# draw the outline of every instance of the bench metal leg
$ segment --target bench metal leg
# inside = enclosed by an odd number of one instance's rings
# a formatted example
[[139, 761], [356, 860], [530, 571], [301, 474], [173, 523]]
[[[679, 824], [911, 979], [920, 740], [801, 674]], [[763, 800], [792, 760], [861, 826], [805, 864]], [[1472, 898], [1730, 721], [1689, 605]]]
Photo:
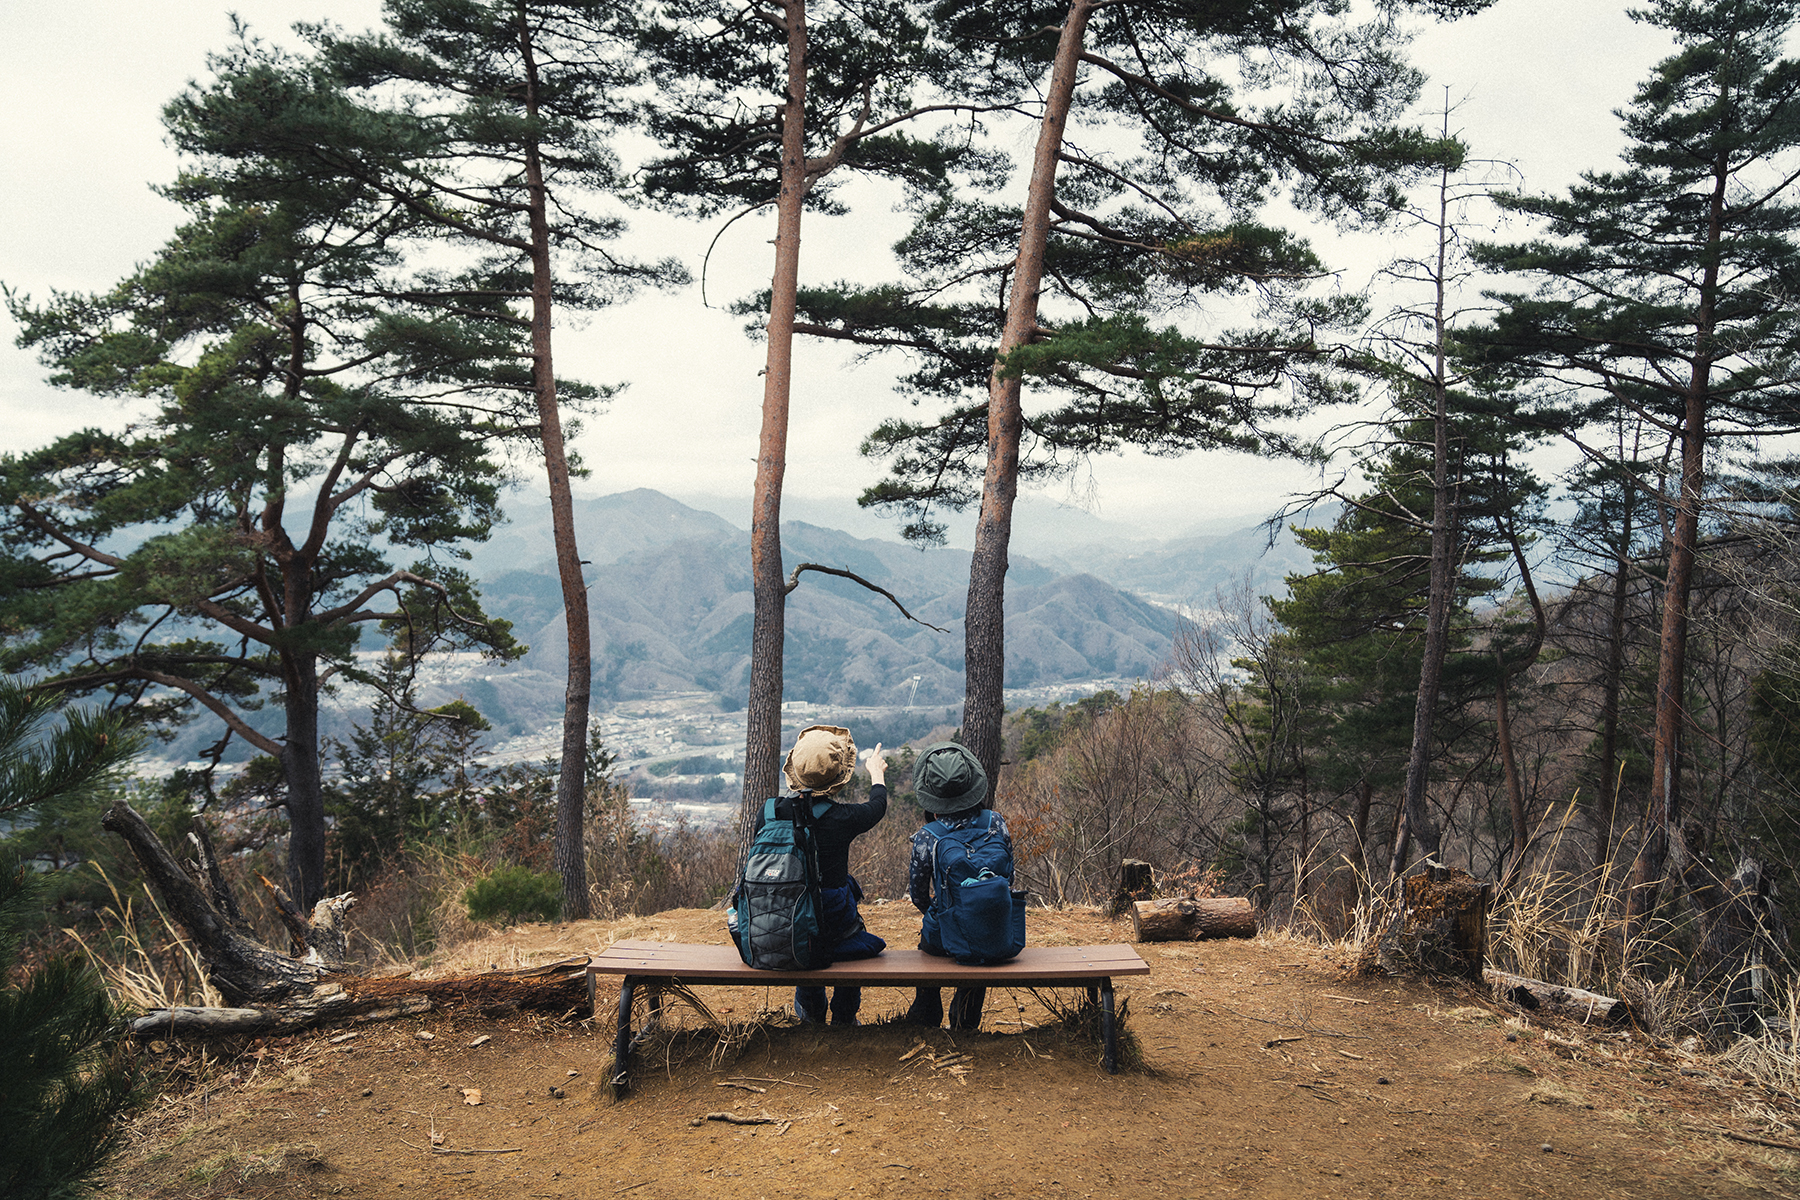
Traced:
[[639, 981], [638, 977], [627, 975], [622, 977], [617, 1014], [617, 1026], [614, 1047], [614, 1073], [610, 1082], [616, 1093], [623, 1094], [629, 1087], [629, 1058], [631, 1051], [631, 1014], [633, 995]]
[[1101, 1026], [1103, 1042], [1103, 1065], [1108, 1074], [1117, 1074], [1117, 1054], [1114, 992], [1110, 977], [1104, 981], [1099, 989]]

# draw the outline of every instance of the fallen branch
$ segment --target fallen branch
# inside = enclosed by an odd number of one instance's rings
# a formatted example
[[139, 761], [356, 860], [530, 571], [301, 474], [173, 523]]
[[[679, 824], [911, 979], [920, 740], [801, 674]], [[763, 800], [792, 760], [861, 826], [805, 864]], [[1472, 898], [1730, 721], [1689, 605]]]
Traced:
[[484, 1149], [486, 1148], [464, 1149], [457, 1149], [434, 1146], [429, 1149], [433, 1155], [462, 1155], [499, 1154], [523, 1152], [524, 1147]]
[[1719, 1136], [1744, 1143], [1800, 1153], [1800, 1144], [1759, 1137], [1753, 1135], [1741, 1134], [1728, 1130], [1685, 1124], [1681, 1127], [1694, 1132]]
[[129, 1022], [127, 1029], [134, 1038], [207, 1038], [288, 1033], [337, 1024], [372, 1024], [459, 1006], [515, 1011], [523, 1009], [563, 1011], [571, 995], [585, 994], [586, 955], [520, 970], [432, 980], [393, 978], [376, 980], [352, 978], [319, 985], [310, 992], [267, 1007], [212, 1008], [185, 1006], [154, 1010]]
[[1630, 1005], [1625, 1001], [1578, 988], [1563, 987], [1486, 967], [1481, 976], [1496, 995], [1526, 1010], [1565, 1017], [1586, 1024], [1619, 1024], [1631, 1018]]
[[744, 1126], [757, 1125], [771, 1125], [781, 1123], [782, 1119], [765, 1115], [761, 1116], [749, 1117], [729, 1112], [714, 1112], [705, 1114], [702, 1120], [723, 1122], [728, 1124]]
[[776, 1084], [799, 1087], [814, 1091], [821, 1090], [817, 1086], [784, 1079], [757, 1077], [731, 1077], [734, 1082], [743, 1081], [741, 1082]]

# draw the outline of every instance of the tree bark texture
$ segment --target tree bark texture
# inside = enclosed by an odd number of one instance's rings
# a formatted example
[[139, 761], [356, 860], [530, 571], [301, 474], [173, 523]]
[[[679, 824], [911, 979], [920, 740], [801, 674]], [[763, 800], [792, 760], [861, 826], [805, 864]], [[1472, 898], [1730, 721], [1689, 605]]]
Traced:
[[1484, 965], [1487, 941], [1486, 924], [1493, 893], [1493, 885], [1476, 880], [1461, 870], [1433, 866], [1404, 880], [1402, 905], [1379, 935], [1367, 941], [1359, 967], [1360, 973], [1400, 975], [1419, 973], [1479, 980]]
[[1250, 899], [1241, 897], [1199, 899], [1161, 899], [1134, 902], [1131, 906], [1135, 939], [1139, 942], [1155, 942], [1254, 937], [1257, 931], [1257, 912]]
[[1619, 1024], [1631, 1019], [1631, 1008], [1625, 1001], [1578, 988], [1563, 987], [1486, 967], [1481, 976], [1497, 996], [1531, 1012], [1573, 1020], [1585, 1024]]
[[1025, 207], [1006, 320], [990, 380], [987, 460], [965, 612], [965, 692], [962, 739], [996, 786], [999, 780], [1005, 661], [1004, 590], [1012, 516], [1017, 493], [1022, 425], [1021, 378], [1004, 374], [1000, 364], [1007, 354], [1034, 339], [1057, 166], [1070, 109], [1086, 27], [1093, 5], [1091, 0], [1073, 0], [1066, 14], [1052, 68]]
[[[548, 482], [558, 575], [562, 593], [568, 654], [553, 856], [562, 884], [563, 918], [584, 919], [592, 912], [586, 877], [583, 840], [586, 787], [586, 746], [591, 696], [592, 655], [588, 599], [574, 525], [568, 461], [561, 423], [552, 354], [553, 285], [547, 194], [539, 145], [534, 138], [526, 140], [524, 150], [532, 268], [531, 323], [533, 383]], [[538, 120], [539, 84], [531, 25], [521, 4], [518, 25], [525, 80], [525, 107], [530, 121]]]
[[747, 847], [761, 802], [779, 792], [779, 777], [786, 587], [781, 546], [780, 521], [790, 407], [802, 212], [806, 192], [805, 125], [807, 30], [805, 0], [787, 0], [782, 5], [788, 42], [787, 95], [782, 111], [782, 137], [775, 262], [772, 276], [763, 405], [751, 519], [753, 618], [749, 688], [746, 710], [746, 745], [743, 803], [738, 822], [739, 845]]
[[325, 821], [319, 743], [317, 660], [313, 655], [289, 652], [283, 654], [284, 700], [286, 731], [280, 758], [287, 787], [285, 800], [289, 822], [288, 877], [290, 890], [304, 908], [321, 900], [325, 890]]

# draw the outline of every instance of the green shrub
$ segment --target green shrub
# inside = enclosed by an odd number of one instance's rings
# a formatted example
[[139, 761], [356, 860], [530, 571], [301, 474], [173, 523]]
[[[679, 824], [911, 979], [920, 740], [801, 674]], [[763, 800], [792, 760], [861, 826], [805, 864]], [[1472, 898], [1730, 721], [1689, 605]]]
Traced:
[[551, 922], [560, 915], [562, 892], [561, 878], [556, 874], [536, 872], [522, 866], [502, 867], [471, 885], [464, 893], [470, 919], [479, 922], [494, 921], [503, 915], [510, 924], [524, 915]]
[[[73, 956], [58, 956], [0, 987], [0, 1131], [0, 1195], [21, 1200], [60, 1200], [87, 1195], [94, 1187], [93, 1177], [124, 1140], [122, 1118], [142, 1099], [131, 1058], [119, 1035], [119, 1021], [102, 982], [86, 963]], [[24, 906], [27, 879], [23, 870], [11, 864], [0, 866], [0, 923]], [[12, 964], [13, 938], [0, 930], [0, 982]]]

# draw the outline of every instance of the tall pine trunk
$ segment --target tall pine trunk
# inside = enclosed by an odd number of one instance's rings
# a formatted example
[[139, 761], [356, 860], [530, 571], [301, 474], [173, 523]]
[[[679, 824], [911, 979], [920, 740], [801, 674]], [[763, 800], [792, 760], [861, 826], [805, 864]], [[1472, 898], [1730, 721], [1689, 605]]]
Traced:
[[[971, 567], [965, 619], [965, 699], [961, 737], [993, 782], [999, 779], [1004, 705], [1004, 587], [1013, 510], [1017, 494], [1022, 426], [1021, 378], [1002, 375], [998, 362], [990, 378], [987, 462]], [[1072, 0], [1060, 34], [1034, 158], [1005, 325], [997, 354], [999, 360], [1035, 336], [1056, 171], [1093, 0]]]
[[325, 821], [319, 743], [318, 669], [316, 656], [304, 653], [283, 654], [285, 736], [280, 757], [285, 780], [289, 827], [288, 870], [289, 892], [307, 913], [325, 894]]
[[805, 0], [789, 0], [783, 5], [788, 43], [787, 96], [784, 104], [775, 263], [772, 277], [762, 420], [753, 497], [751, 555], [754, 605], [749, 692], [746, 707], [746, 744], [743, 805], [739, 822], [740, 843], [748, 843], [760, 803], [778, 791], [786, 592], [780, 535], [780, 512], [786, 461], [802, 215], [806, 186], [804, 135], [807, 37]]
[[1623, 684], [1626, 628], [1625, 619], [1628, 597], [1630, 560], [1629, 551], [1633, 529], [1632, 485], [1627, 483], [1625, 507], [1614, 564], [1608, 628], [1607, 656], [1602, 679], [1602, 699], [1599, 798], [1602, 828], [1597, 840], [1595, 862], [1598, 869], [1605, 870], [1612, 858], [1613, 839], [1617, 824], [1619, 775], [1619, 730]]
[[1685, 659], [1691, 594], [1699, 534], [1699, 518], [1705, 485], [1706, 428], [1719, 274], [1719, 248], [1722, 243], [1726, 189], [1731, 176], [1726, 155], [1720, 151], [1714, 165], [1703, 266], [1695, 324], [1693, 356], [1681, 430], [1680, 486], [1671, 530], [1660, 639], [1650, 783], [1644, 839], [1634, 864], [1626, 908], [1627, 932], [1636, 933], [1657, 902], [1665, 879], [1684, 870], [1686, 848], [1681, 833], [1680, 759], [1685, 722]]
[[1438, 828], [1430, 812], [1427, 792], [1431, 762], [1431, 741], [1449, 641], [1449, 621], [1457, 575], [1451, 547], [1455, 504], [1449, 481], [1449, 451], [1445, 347], [1446, 331], [1445, 300], [1449, 210], [1448, 197], [1449, 172], [1447, 167], [1440, 174], [1433, 322], [1434, 360], [1431, 388], [1434, 438], [1432, 511], [1426, 629], [1403, 802], [1404, 832], [1395, 839], [1389, 874], [1397, 877], [1408, 868], [1411, 844], [1416, 842], [1420, 859], [1437, 859], [1440, 849]]
[[[583, 845], [586, 749], [591, 693], [591, 636], [588, 601], [574, 526], [568, 462], [561, 425], [552, 356], [552, 279], [546, 190], [538, 141], [534, 136], [526, 139], [525, 152], [532, 268], [531, 315], [533, 382], [548, 482], [559, 581], [563, 596], [568, 656], [553, 860], [562, 881], [563, 919], [584, 919], [591, 914]], [[530, 26], [522, 5], [519, 11], [519, 38], [525, 73], [525, 104], [528, 117], [534, 124], [538, 117], [538, 75]]]

